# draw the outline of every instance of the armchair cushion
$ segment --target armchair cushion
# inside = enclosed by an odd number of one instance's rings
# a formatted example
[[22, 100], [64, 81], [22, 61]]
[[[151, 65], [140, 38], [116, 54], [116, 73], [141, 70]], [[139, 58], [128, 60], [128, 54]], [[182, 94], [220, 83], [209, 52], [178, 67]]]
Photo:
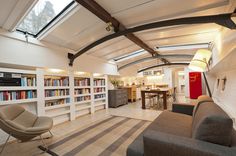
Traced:
[[53, 124], [53, 120], [51, 118], [47, 117], [38, 117], [35, 122], [33, 126], [34, 127], [27, 128], [26, 131], [31, 132], [47, 131], [52, 128]]
[[20, 107], [16, 105], [11, 105], [13, 106], [2, 107], [0, 111], [0, 118], [4, 120], [12, 120], [25, 111], [26, 110], [22, 107]]
[[12, 121], [21, 125], [25, 127], [25, 128], [30, 127], [32, 127], [34, 124], [37, 118], [37, 116], [25, 110], [24, 112], [23, 112], [14, 119]]

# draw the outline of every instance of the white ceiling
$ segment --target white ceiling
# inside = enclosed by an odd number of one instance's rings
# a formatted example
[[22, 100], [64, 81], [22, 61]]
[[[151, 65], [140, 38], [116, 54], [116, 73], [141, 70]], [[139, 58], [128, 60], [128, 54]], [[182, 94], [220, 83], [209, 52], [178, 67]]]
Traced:
[[[127, 28], [151, 22], [163, 20], [172, 18], [209, 15], [224, 13], [230, 12], [234, 0], [95, 0], [114, 17], [127, 27]], [[93, 14], [83, 7], [78, 5], [75, 13], [66, 19], [47, 33], [42, 39], [43, 41], [48, 42], [74, 50], [79, 50], [99, 39], [112, 33], [106, 31], [106, 24]], [[204, 24], [200, 25], [185, 25], [151, 30], [139, 32], [134, 34], [152, 48], [159, 46], [184, 44], [188, 44], [208, 42], [212, 42], [219, 31], [220, 31], [221, 27], [215, 24]], [[119, 37], [101, 44], [89, 50], [87, 54], [107, 60], [141, 49], [136, 45], [131, 41], [124, 37]], [[22, 10], [26, 12], [25, 8], [30, 6], [36, 0], [25, 0], [24, 6], [22, 0], [0, 0], [0, 26], [4, 27], [17, 6], [20, 4]], [[195, 54], [196, 48], [191, 50], [184, 50], [163, 52], [160, 54]], [[157, 60], [151, 60], [149, 61], [138, 64], [129, 68], [136, 70], [141, 67], [156, 64]], [[149, 54], [132, 59], [117, 64], [120, 66], [138, 59], [150, 56]], [[189, 58], [172, 58], [167, 60], [174, 62], [189, 61], [191, 60]]]

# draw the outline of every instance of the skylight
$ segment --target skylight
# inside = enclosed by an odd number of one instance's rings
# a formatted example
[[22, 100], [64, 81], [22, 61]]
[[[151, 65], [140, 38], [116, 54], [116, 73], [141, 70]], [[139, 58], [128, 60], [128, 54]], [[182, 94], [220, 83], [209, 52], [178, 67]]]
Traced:
[[163, 46], [159, 47], [155, 47], [155, 50], [160, 51], [166, 51], [179, 50], [183, 50], [194, 49], [209, 48], [210, 44], [211, 43], [197, 43], [195, 44], [191, 44], [175, 45]]
[[44, 29], [53, 21], [60, 15], [70, 6], [75, 2], [72, 0], [39, 0], [35, 6], [32, 9], [26, 16], [16, 29], [21, 32], [26, 32], [29, 34], [35, 36], [33, 37], [37, 37], [40, 32]]
[[116, 63], [117, 62], [125, 61], [125, 60], [133, 58], [147, 53], [144, 49], [142, 49], [137, 51], [121, 56], [118, 57], [113, 59]]

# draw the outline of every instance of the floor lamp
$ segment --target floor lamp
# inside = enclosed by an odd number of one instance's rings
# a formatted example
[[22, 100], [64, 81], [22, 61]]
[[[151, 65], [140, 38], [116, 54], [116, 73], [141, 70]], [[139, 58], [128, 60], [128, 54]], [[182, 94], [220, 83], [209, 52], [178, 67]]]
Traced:
[[199, 49], [194, 56], [192, 60], [189, 65], [189, 69], [193, 70], [194, 71], [202, 72], [203, 74], [204, 79], [207, 89], [209, 96], [212, 97], [212, 94], [206, 77], [205, 72], [210, 69], [209, 68], [208, 63], [210, 59], [212, 54], [211, 51], [210, 51], [206, 49]]

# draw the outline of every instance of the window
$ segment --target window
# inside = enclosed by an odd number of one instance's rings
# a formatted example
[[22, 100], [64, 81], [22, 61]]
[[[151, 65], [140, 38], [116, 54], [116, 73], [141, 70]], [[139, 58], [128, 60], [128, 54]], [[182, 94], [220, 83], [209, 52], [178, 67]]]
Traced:
[[41, 32], [49, 25], [67, 9], [75, 2], [72, 0], [39, 0], [35, 6], [32, 9], [26, 16], [16, 29], [17, 31], [25, 33], [26, 32], [31, 35], [35, 37], [37, 37], [39, 34]]

